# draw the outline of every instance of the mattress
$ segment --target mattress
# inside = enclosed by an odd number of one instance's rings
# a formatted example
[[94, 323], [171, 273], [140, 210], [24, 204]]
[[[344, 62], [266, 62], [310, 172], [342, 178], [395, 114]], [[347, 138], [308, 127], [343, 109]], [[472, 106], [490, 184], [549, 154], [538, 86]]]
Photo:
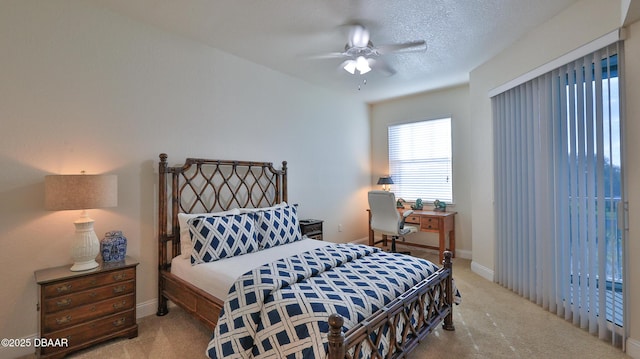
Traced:
[[303, 239], [295, 242], [266, 249], [260, 251], [223, 259], [214, 262], [191, 265], [191, 258], [182, 258], [180, 255], [172, 259], [171, 270], [172, 274], [189, 283], [220, 299], [226, 298], [230, 288], [238, 278], [247, 272], [262, 265], [290, 256], [302, 253], [322, 247], [327, 246], [330, 242], [324, 242], [303, 237]]

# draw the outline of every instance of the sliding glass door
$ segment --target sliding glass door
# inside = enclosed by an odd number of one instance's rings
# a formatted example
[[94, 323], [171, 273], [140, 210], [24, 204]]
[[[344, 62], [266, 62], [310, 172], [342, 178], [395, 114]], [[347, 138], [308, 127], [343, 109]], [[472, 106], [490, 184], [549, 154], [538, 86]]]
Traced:
[[621, 154], [622, 141], [620, 92], [622, 43], [600, 50], [492, 98], [494, 117], [494, 141], [497, 249], [496, 276], [498, 282], [532, 300], [601, 338], [610, 338], [615, 345], [621, 344], [624, 336], [624, 221], [623, 160]]
[[566, 184], [559, 192], [564, 198], [559, 201], [558, 213], [563, 214], [568, 228], [568, 240], [562, 253], [570, 253], [570, 262], [565, 267], [571, 278], [567, 295], [564, 299], [565, 307], [571, 307], [567, 314], [579, 309], [581, 316], [572, 315], [574, 323], [595, 328], [596, 324], [588, 322], [589, 313], [595, 313], [599, 318], [604, 312], [608, 322], [619, 326], [623, 325], [622, 231], [618, 220], [622, 201], [621, 162], [621, 143], [619, 99], [618, 53], [597, 53], [596, 59], [590, 58], [567, 65], [554, 76], [554, 84], [558, 89], [558, 111], [556, 119], [561, 135], [558, 139], [558, 178]]

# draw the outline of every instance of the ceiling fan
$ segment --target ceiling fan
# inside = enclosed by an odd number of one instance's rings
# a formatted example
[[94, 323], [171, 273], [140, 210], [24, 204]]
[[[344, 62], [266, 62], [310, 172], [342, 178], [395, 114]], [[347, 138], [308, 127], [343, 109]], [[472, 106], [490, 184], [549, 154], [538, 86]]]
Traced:
[[405, 43], [389, 44], [375, 46], [370, 39], [370, 34], [368, 29], [361, 24], [356, 23], [350, 26], [348, 41], [345, 46], [344, 51], [340, 52], [336, 52], [318, 56], [320, 58], [345, 58], [340, 67], [352, 74], [363, 74], [367, 73], [373, 69], [377, 70], [388, 76], [395, 74], [395, 70], [385, 61], [381, 57], [392, 53], [409, 52], [417, 52], [426, 50], [426, 42], [423, 40], [414, 41]]

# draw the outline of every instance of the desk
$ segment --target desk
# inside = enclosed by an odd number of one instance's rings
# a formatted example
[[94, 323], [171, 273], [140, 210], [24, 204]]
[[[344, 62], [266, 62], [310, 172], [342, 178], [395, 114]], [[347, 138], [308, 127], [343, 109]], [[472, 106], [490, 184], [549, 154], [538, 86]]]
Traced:
[[[420, 232], [428, 232], [439, 233], [439, 245], [436, 247], [417, 243], [403, 242], [404, 245], [414, 246], [424, 248], [439, 250], [439, 260], [442, 264], [445, 250], [450, 250], [455, 257], [455, 216], [458, 212], [446, 211], [446, 212], [422, 210], [414, 210], [414, 212], [405, 219], [405, 223], [418, 226]], [[371, 212], [367, 209], [369, 216], [369, 245], [373, 246], [377, 243], [382, 242], [386, 246], [387, 239], [385, 234], [381, 241], [374, 242], [374, 233], [370, 226]], [[448, 234], [449, 240], [449, 246], [447, 249], [445, 238]], [[398, 210], [403, 213], [405, 209], [399, 208]]]

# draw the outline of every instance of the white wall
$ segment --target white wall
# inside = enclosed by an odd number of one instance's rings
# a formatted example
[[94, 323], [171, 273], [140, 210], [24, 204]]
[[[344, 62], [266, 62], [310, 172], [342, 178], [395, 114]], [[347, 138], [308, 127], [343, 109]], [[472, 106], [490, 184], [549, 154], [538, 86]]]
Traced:
[[[0, 2], [0, 208], [0, 261], [4, 278], [0, 295], [0, 338], [23, 337], [37, 333], [37, 290], [33, 270], [70, 263], [70, 239], [79, 211], [49, 212], [43, 208], [45, 174], [98, 173], [118, 174], [119, 202], [118, 208], [90, 211], [99, 238], [108, 230], [121, 229], [129, 240], [128, 253], [140, 260], [137, 299], [140, 304], [157, 298], [156, 191], [158, 153], [167, 152], [170, 164], [180, 164], [186, 156], [244, 160], [289, 161], [289, 201], [300, 204], [300, 217], [325, 219], [325, 239], [342, 243], [366, 236], [366, 192], [370, 185], [368, 106], [203, 45], [136, 22], [80, 1], [8, 1]], [[10, 352], [0, 350], [0, 356], [10, 356]]]
[[[583, 0], [578, 2], [546, 23], [535, 29], [494, 58], [470, 72], [470, 105], [475, 119], [471, 122], [473, 163], [471, 187], [472, 207], [471, 213], [472, 221], [473, 267], [486, 276], [490, 276], [494, 268], [494, 212], [487, 209], [487, 204], [493, 202], [492, 118], [490, 100], [488, 94], [490, 90], [600, 37], [620, 27], [625, 13], [620, 1]], [[630, 155], [640, 151], [637, 139], [640, 135], [640, 128], [637, 124], [639, 111], [636, 99], [640, 88], [640, 69], [637, 63], [640, 45], [635, 24], [631, 35], [625, 43], [627, 49], [626, 68], [629, 76], [626, 84], [628, 105], [626, 123], [626, 152]], [[639, 262], [631, 260], [629, 264], [630, 274], [627, 278], [629, 293], [629, 320], [626, 324], [630, 331], [631, 338], [628, 342], [628, 353], [640, 359], [640, 313], [634, 303], [640, 303]], [[636, 185], [640, 182], [640, 173], [637, 162], [630, 158], [625, 167], [627, 171], [625, 179], [629, 187], [630, 210], [629, 255], [632, 260], [639, 250], [637, 228], [634, 232], [633, 223], [640, 223], [640, 212], [636, 209], [640, 198]]]
[[[372, 183], [375, 184], [380, 176], [389, 174], [388, 163], [388, 146], [387, 129], [390, 124], [394, 124], [447, 117], [452, 117], [453, 187], [455, 204], [447, 208], [458, 213], [455, 219], [456, 241], [456, 255], [470, 258], [472, 249], [471, 237], [470, 194], [468, 185], [471, 163], [470, 145], [471, 141], [470, 125], [471, 117], [468, 105], [469, 101], [469, 87], [465, 85], [405, 97], [371, 105], [371, 139]], [[437, 234], [425, 233], [418, 233], [406, 237], [406, 241], [438, 246], [438, 239]]]

